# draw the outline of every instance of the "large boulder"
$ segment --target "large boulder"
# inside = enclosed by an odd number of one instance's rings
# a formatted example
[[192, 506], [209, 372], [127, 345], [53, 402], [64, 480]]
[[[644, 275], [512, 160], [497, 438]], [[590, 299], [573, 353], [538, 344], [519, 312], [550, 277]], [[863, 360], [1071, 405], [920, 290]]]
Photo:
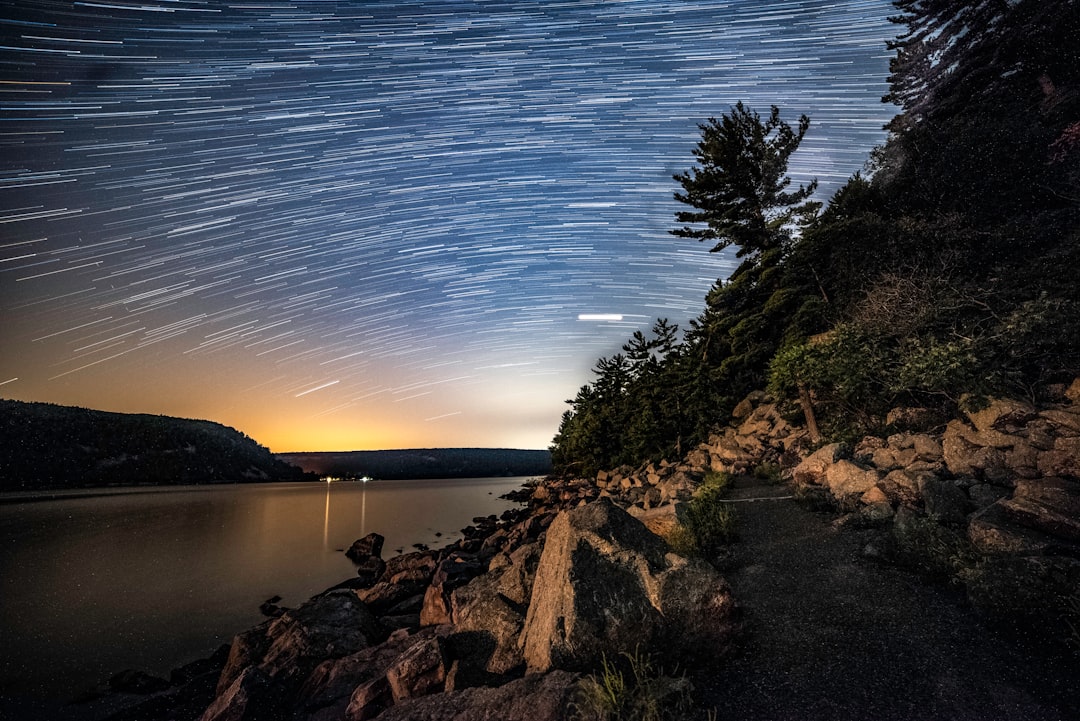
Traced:
[[317, 665], [327, 659], [344, 657], [386, 639], [386, 631], [364, 604], [348, 589], [315, 597], [296, 609], [290, 610], [271, 622], [236, 636], [218, 686], [218, 694], [225, 692], [247, 668], [256, 667], [265, 676], [282, 685], [298, 686]]
[[389, 613], [391, 609], [410, 599], [423, 594], [423, 587], [417, 583], [392, 583], [381, 581], [368, 588], [356, 589], [356, 595], [375, 615], [382, 615]]
[[1017, 522], [1010, 514], [1002, 501], [998, 501], [976, 513], [971, 519], [967, 528], [967, 535], [975, 549], [984, 555], [1037, 555], [1056, 551], [1061, 542], [1051, 536]]
[[525, 607], [515, 603], [499, 592], [500, 576], [490, 573], [474, 579], [468, 584], [453, 591], [453, 609], [454, 633], [450, 640], [455, 649], [455, 656], [461, 659], [466, 676], [479, 679], [484, 674], [504, 675], [515, 671], [524, 664], [519, 641], [525, 618]]
[[1063, 475], [1075, 478], [1080, 478], [1080, 437], [1072, 436], [1059, 436], [1054, 439], [1054, 448], [1041, 452], [1038, 457], [1038, 470], [1045, 475]]
[[289, 716], [283, 703], [285, 696], [283, 689], [278, 685], [263, 671], [254, 667], [246, 667], [236, 677], [215, 699], [202, 715], [199, 721], [286, 721]]
[[417, 584], [424, 588], [429, 583], [436, 568], [436, 559], [434, 553], [421, 551], [397, 555], [389, 559], [383, 576], [378, 580], [382, 582], [398, 584]]
[[271, 643], [258, 667], [274, 678], [304, 676], [323, 660], [329, 658], [339, 658], [367, 647], [384, 639], [387, 633], [361, 601], [354, 594], [344, 591], [314, 598], [296, 609], [285, 613], [270, 625], [267, 636]]
[[394, 702], [438, 692], [443, 690], [449, 666], [448, 656], [444, 639], [437, 635], [419, 640], [398, 657], [387, 670], [386, 677]]
[[967, 415], [972, 424], [980, 433], [990, 431], [1012, 431], [1022, 426], [1036, 414], [1030, 403], [1013, 399], [992, 399], [987, 406], [977, 411], [968, 411]]
[[974, 475], [978, 461], [974, 456], [979, 449], [977, 445], [968, 440], [968, 430], [962, 421], [958, 420], [949, 421], [942, 439], [943, 457], [947, 467], [953, 475]]
[[965, 522], [969, 503], [967, 495], [952, 482], [940, 478], [931, 474], [923, 474], [919, 480], [919, 490], [924, 502], [926, 512], [942, 523], [955, 526], [959, 526]]
[[825, 484], [837, 499], [852, 495], [860, 495], [870, 490], [881, 480], [882, 475], [877, 469], [865, 469], [848, 460], [839, 460], [825, 468]]
[[797, 485], [825, 485], [826, 470], [844, 456], [844, 448], [842, 444], [834, 443], [822, 447], [813, 453], [796, 466], [792, 472], [792, 478]]
[[554, 668], [581, 670], [594, 668], [605, 655], [641, 645], [678, 655], [720, 652], [730, 632], [734, 603], [726, 583], [713, 568], [699, 560], [689, 560], [668, 552], [667, 545], [629, 515], [603, 498], [596, 502], [560, 514], [551, 525], [537, 571], [522, 637], [522, 649], [529, 673], [543, 673]]
[[454, 554], [441, 561], [437, 566], [430, 585], [425, 592], [423, 607], [420, 613], [420, 625], [431, 626], [449, 623], [451, 614], [451, 593], [481, 572], [480, 563], [472, 558]]
[[1059, 538], [1080, 543], [1080, 482], [1059, 478], [1042, 478], [1038, 479], [1024, 479], [1018, 482], [1012, 499], [1000, 502], [1008, 514], [1022, 524]]
[[[392, 700], [385, 673], [404, 651], [419, 641], [436, 635], [436, 629], [424, 629], [411, 636], [404, 633], [393, 634], [387, 641], [338, 659], [329, 659], [320, 664], [309, 676], [297, 695], [295, 717], [311, 721], [340, 721], [352, 701], [356, 700], [352, 718], [370, 718]], [[358, 694], [357, 689], [367, 687], [365, 691]]]

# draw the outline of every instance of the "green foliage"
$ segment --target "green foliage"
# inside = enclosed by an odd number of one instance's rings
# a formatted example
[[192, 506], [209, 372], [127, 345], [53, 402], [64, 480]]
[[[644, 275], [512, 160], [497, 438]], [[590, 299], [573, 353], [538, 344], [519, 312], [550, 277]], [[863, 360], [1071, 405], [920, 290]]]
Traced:
[[677, 524], [664, 538], [673, 551], [682, 556], [687, 557], [700, 556], [702, 551], [698, 544], [696, 539], [690, 530], [685, 526], [681, 524]]
[[740, 104], [702, 125], [692, 169], [674, 176], [680, 186], [676, 236], [711, 241], [711, 250], [733, 249], [742, 261], [729, 278], [716, 281], [680, 343], [668, 330], [655, 328], [653, 340], [639, 333], [625, 346], [628, 381], [596, 385], [576, 399], [553, 448], [557, 465], [594, 469], [660, 457], [706, 437], [748, 391], [767, 385], [778, 399], [813, 410], [823, 433], [834, 438], [854, 437], [881, 424], [884, 411], [897, 404], [926, 406], [950, 413], [963, 396], [1019, 394], [1035, 397], [1049, 383], [1071, 381], [1080, 371], [1080, 231], [1080, 73], [1073, 48], [1080, 33], [1080, 4], [1069, 0], [1026, 0], [973, 4], [958, 0], [896, 0], [902, 32], [895, 43], [888, 100], [901, 106], [887, 143], [873, 153], [865, 173], [852, 176], [819, 214], [811, 199], [814, 184], [792, 190], [786, 166], [810, 127], [805, 115], [794, 128], [781, 121], [776, 107], [764, 118]]
[[738, 248], [737, 257], [767, 252], [786, 239], [786, 230], [796, 219], [813, 213], [819, 204], [807, 201], [816, 189], [816, 182], [789, 192], [791, 182], [786, 173], [789, 158], [799, 146], [809, 127], [810, 119], [804, 115], [800, 117], [797, 131], [781, 120], [779, 108], [772, 106], [770, 114], [765, 120], [740, 102], [727, 114], [699, 126], [703, 136], [693, 153], [700, 166], [674, 176], [684, 190], [674, 198], [696, 209], [677, 213], [676, 218], [680, 223], [705, 224], [705, 228], [682, 227], [671, 232], [678, 236], [714, 241], [714, 252], [733, 245]]
[[782, 478], [780, 465], [777, 463], [769, 463], [767, 462], [756, 465], [752, 472], [755, 477], [771, 484], [776, 484], [781, 482]]
[[928, 338], [915, 337], [900, 347], [895, 370], [890, 377], [890, 388], [894, 393], [924, 391], [930, 393], [940, 393], [957, 397], [960, 393], [974, 389], [978, 381], [972, 371], [978, 368], [978, 362], [971, 341], [967, 339], [947, 340], [932, 337]]
[[785, 348], [774, 356], [769, 367], [769, 389], [776, 397], [793, 399], [798, 397], [800, 388], [809, 389], [814, 395], [816, 406], [835, 415], [845, 415], [853, 421], [868, 425], [873, 414], [882, 411], [889, 401], [884, 395], [888, 370], [888, 353], [880, 340], [854, 326], [844, 325], [837, 328], [825, 339]]
[[899, 539], [898, 560], [930, 576], [955, 582], [961, 579], [976, 566], [980, 558], [965, 535], [939, 524], [932, 516], [912, 515], [903, 522], [901, 531], [896, 531]]
[[731, 486], [734, 480], [734, 476], [730, 473], [725, 471], [718, 471], [710, 470], [705, 475], [699, 488], [704, 491], [719, 493], [724, 491]]
[[626, 463], [635, 464], [646, 458], [658, 459], [669, 454], [681, 455], [683, 445], [696, 439], [701, 432], [692, 412], [701, 386], [694, 381], [697, 369], [687, 356], [687, 347], [677, 339], [678, 327], [661, 318], [654, 324], [650, 338], [638, 331], [623, 348], [624, 354], [600, 359], [595, 366], [596, 382], [581, 388], [574, 400], [569, 402], [573, 409], [565, 413], [551, 448], [553, 463], [557, 472], [587, 475]]
[[579, 721], [661, 721], [682, 719], [691, 706], [690, 685], [685, 676], [673, 677], [664, 675], [661, 670], [653, 666], [651, 658], [636, 648], [633, 653], [623, 652], [618, 660], [610, 662], [604, 655], [600, 670], [583, 679], [579, 686], [573, 718]]
[[732, 504], [722, 499], [734, 479], [730, 473], [710, 471], [705, 477], [692, 498], [680, 513], [681, 520], [665, 539], [675, 552], [684, 556], [714, 556], [725, 545], [735, 539], [737, 518]]
[[737, 537], [737, 516], [733, 504], [723, 499], [725, 486], [712, 486], [702, 485], [686, 505], [682, 522], [693, 541], [693, 547], [706, 556], [712, 556]]

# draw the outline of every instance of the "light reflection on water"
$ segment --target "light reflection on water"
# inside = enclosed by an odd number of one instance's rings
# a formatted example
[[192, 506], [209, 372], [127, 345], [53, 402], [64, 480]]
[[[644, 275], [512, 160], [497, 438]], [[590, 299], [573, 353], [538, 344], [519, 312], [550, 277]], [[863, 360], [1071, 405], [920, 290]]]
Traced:
[[356, 570], [340, 551], [370, 531], [385, 535], [384, 557], [411, 550], [414, 542], [439, 547], [456, 540], [474, 516], [497, 514], [516, 505], [498, 498], [526, 478], [314, 484], [263, 484], [175, 488], [0, 505], [0, 696], [29, 693], [43, 696], [74, 695], [123, 668], [138, 668], [162, 675], [181, 663], [206, 655], [238, 631], [262, 620], [257, 607], [266, 598], [280, 594], [283, 605], [297, 605], [313, 594], [354, 575]]

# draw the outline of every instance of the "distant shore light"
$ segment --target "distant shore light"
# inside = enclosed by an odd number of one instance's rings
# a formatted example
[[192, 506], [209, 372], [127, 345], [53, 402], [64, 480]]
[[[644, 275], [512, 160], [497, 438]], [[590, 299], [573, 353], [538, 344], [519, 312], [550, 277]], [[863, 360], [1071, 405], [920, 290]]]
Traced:
[[578, 314], [578, 321], [623, 321], [623, 315], [619, 314], [587, 314]]

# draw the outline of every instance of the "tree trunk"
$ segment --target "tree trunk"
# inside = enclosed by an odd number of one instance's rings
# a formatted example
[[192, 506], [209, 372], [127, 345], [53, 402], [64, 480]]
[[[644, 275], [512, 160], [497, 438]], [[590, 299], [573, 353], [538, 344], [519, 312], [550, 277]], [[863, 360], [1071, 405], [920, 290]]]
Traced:
[[798, 387], [800, 404], [804, 415], [811, 442], [817, 445], [821, 440], [821, 436], [818, 428], [815, 414], [813, 408], [811, 396], [809, 392], [804, 385], [800, 383]]

